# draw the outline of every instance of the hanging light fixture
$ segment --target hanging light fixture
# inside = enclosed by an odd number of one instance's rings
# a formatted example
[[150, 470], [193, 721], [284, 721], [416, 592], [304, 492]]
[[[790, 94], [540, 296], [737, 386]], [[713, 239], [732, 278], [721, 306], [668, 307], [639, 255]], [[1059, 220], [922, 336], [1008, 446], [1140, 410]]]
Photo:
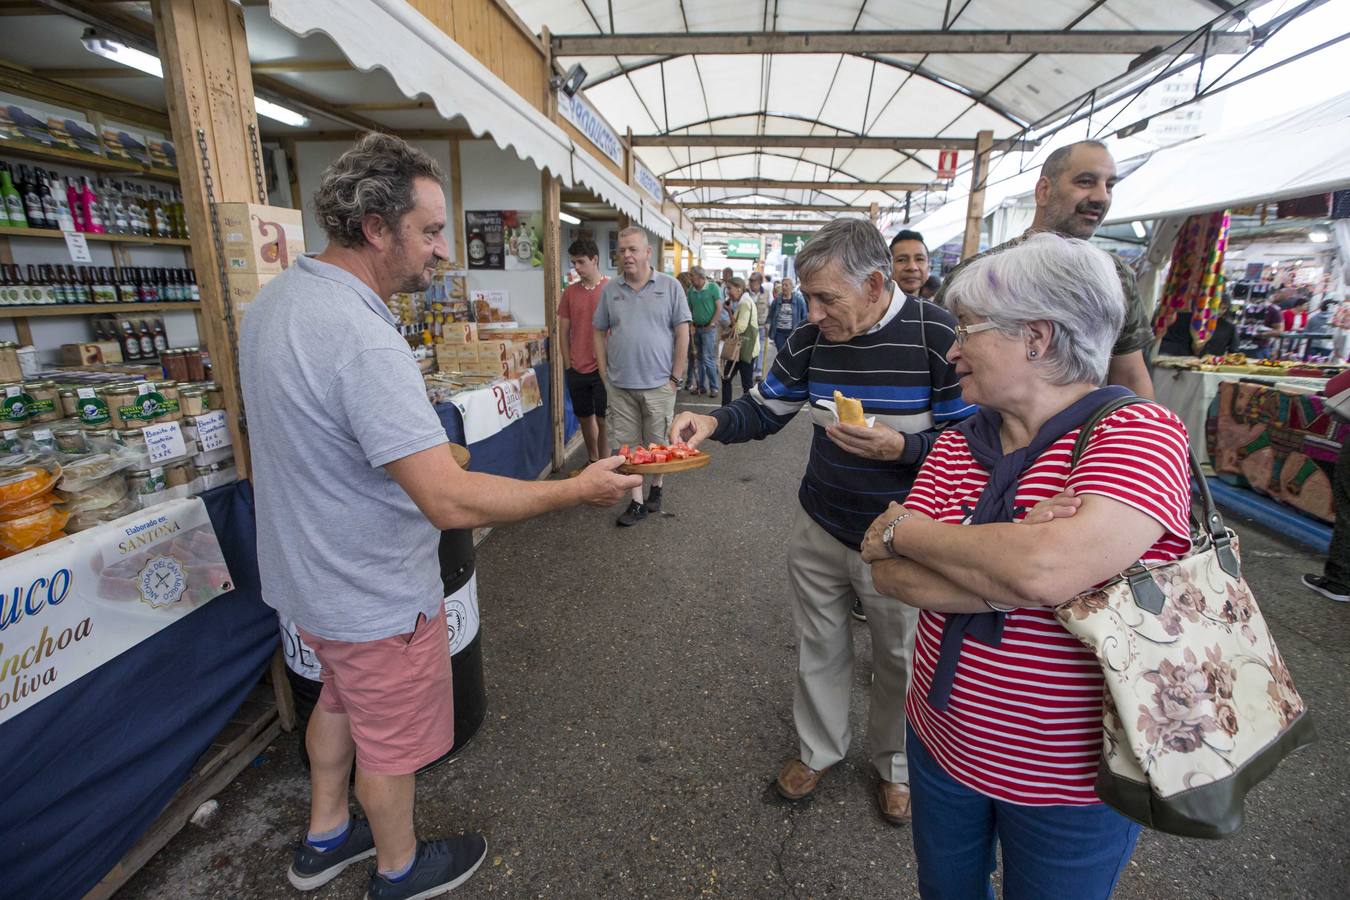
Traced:
[[[163, 78], [162, 64], [158, 57], [146, 51], [100, 33], [96, 29], [90, 28], [85, 30], [81, 40], [87, 50], [99, 56], [156, 77]], [[255, 112], [259, 115], [294, 127], [303, 128], [309, 125], [309, 118], [297, 111], [254, 94]]]

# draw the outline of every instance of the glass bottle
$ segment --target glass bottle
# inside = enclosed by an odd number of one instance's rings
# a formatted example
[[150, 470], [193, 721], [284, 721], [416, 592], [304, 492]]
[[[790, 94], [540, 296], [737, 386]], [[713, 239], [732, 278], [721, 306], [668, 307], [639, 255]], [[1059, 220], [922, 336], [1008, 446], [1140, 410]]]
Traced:
[[132, 330], [132, 326], [129, 320], [123, 320], [121, 324], [122, 333], [121, 340], [124, 357], [129, 361], [140, 360], [140, 345], [139, 336]]
[[49, 228], [43, 209], [40, 190], [37, 180], [27, 166], [20, 166], [21, 189], [27, 218], [29, 226], [33, 228]]
[[3, 202], [3, 210], [0, 214], [3, 218], [4, 223], [14, 228], [27, 228], [28, 224], [24, 208], [24, 201], [13, 181], [12, 175], [8, 164], [0, 163], [0, 198]]
[[145, 320], [140, 320], [139, 341], [140, 350], [142, 358], [148, 359], [156, 355], [155, 350], [153, 336]]
[[157, 355], [162, 354], [167, 348], [167, 340], [162, 319], [158, 318], [154, 320], [154, 325], [152, 337], [155, 351]]
[[85, 221], [86, 230], [92, 233], [99, 234], [106, 233], [106, 227], [101, 208], [90, 178], [82, 176], [79, 197], [81, 212]]

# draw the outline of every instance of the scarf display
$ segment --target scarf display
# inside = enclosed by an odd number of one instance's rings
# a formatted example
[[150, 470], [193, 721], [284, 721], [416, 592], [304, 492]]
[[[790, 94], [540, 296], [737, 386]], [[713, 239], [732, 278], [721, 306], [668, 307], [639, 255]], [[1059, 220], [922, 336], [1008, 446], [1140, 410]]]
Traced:
[[1190, 331], [1193, 349], [1198, 351], [1214, 333], [1223, 294], [1223, 266], [1230, 224], [1230, 211], [1191, 216], [1186, 221], [1176, 241], [1169, 271], [1153, 324], [1154, 336], [1163, 336], [1181, 311], [1191, 312]]

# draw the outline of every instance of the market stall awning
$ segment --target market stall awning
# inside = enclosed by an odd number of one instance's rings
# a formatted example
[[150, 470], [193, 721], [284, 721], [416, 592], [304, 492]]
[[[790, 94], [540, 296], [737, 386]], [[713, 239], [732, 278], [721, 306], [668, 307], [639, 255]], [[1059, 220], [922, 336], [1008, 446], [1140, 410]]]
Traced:
[[1293, 198], [1350, 187], [1350, 92], [1326, 101], [1271, 118], [1236, 132], [1221, 133], [1157, 152], [1118, 186], [1106, 223], [1125, 222], [1204, 212], [1259, 202]]
[[329, 37], [356, 68], [366, 73], [378, 67], [388, 72], [401, 92], [408, 97], [428, 96], [444, 119], [462, 118], [474, 135], [490, 137], [501, 149], [511, 148], [522, 160], [528, 160], [571, 183], [574, 160], [572, 142], [566, 133], [405, 1], [395, 0], [269, 0], [271, 19], [295, 35], [306, 36], [319, 31]]
[[583, 184], [599, 197], [635, 222], [641, 222], [643, 214], [642, 203], [636, 191], [588, 152], [574, 145], [572, 152], [572, 176], [574, 183]]

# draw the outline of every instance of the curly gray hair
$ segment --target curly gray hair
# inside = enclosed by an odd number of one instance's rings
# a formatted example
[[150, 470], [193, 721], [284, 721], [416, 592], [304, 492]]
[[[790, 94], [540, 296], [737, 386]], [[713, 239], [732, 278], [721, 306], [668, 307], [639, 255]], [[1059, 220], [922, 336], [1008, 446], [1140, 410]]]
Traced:
[[854, 218], [839, 218], [831, 221], [815, 233], [797, 254], [795, 264], [799, 278], [805, 279], [826, 268], [833, 261], [839, 261], [844, 276], [858, 287], [875, 271], [880, 271], [889, 284], [892, 270], [891, 254], [880, 232], [870, 221]]
[[331, 241], [346, 247], [359, 247], [366, 243], [361, 223], [366, 215], [377, 214], [393, 228], [414, 207], [413, 184], [415, 179], [422, 176], [443, 183], [443, 175], [437, 163], [424, 152], [393, 135], [372, 132], [363, 136], [325, 170], [313, 202], [317, 220]]
[[1125, 316], [1125, 300], [1119, 271], [1112, 256], [1083, 240], [1044, 231], [1013, 247], [977, 258], [951, 278], [946, 297], [949, 310], [977, 315], [996, 325], [999, 332], [1016, 337], [1029, 322], [1049, 321], [1054, 332], [1045, 356], [1038, 364], [1051, 384], [1104, 383], [1113, 350]]

